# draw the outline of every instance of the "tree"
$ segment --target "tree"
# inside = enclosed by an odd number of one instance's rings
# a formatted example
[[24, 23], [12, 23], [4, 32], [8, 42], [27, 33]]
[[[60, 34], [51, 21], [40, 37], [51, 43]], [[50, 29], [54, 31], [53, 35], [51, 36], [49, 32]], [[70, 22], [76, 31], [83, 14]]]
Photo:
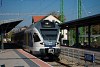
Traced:
[[92, 28], [92, 33], [95, 34], [100, 34], [100, 25], [93, 25]]

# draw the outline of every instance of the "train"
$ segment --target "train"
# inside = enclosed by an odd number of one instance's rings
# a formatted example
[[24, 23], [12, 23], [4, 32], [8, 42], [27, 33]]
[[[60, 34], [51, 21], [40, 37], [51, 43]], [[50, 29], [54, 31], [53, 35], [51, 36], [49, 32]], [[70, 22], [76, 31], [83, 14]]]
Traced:
[[34, 24], [31, 24], [27, 29], [23, 30], [20, 31], [13, 34], [12, 38], [13, 42], [14, 42], [18, 45], [22, 47], [24, 50], [29, 52], [37, 56], [47, 56], [51, 55], [57, 57], [58, 57], [61, 51], [60, 46], [60, 27], [58, 26], [58, 22], [52, 21], [52, 22], [48, 20], [45, 20], [38, 22]]

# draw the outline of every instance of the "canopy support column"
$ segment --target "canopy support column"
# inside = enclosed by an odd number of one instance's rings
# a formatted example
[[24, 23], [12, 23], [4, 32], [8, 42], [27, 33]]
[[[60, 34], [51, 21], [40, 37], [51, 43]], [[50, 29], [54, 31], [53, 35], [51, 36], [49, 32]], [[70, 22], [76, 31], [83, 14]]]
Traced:
[[91, 25], [89, 25], [88, 28], [88, 45], [90, 48], [91, 37], [90, 39], [91, 33]]
[[79, 45], [79, 31], [77, 26], [76, 29], [76, 44]]

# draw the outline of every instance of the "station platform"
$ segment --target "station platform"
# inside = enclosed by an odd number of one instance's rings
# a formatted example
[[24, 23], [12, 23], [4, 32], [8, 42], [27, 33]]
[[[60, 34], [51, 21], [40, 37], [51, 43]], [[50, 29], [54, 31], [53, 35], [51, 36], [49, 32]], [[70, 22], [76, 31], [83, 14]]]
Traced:
[[0, 67], [52, 67], [52, 66], [45, 62], [30, 54], [21, 49], [6, 49], [2, 51], [0, 49]]

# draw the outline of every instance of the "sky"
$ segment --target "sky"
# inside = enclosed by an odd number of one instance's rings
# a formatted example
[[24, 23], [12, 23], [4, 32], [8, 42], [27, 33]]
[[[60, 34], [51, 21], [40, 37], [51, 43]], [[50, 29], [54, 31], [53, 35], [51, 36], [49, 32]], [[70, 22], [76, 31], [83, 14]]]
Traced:
[[[32, 22], [32, 16], [42, 15], [46, 15], [52, 12], [55, 12], [60, 13], [60, 0], [0, 0], [0, 21], [2, 20], [17, 19], [23, 19], [25, 20], [18, 25], [21, 26], [29, 26]], [[82, 17], [91, 16], [91, 15], [100, 14], [100, 0], [82, 0]], [[78, 7], [77, 9], [78, 0], [64, 0], [64, 13], [66, 20], [65, 22], [77, 19], [78, 11], [77, 13]], [[16, 14], [20, 13], [19, 14], [21, 15], [14, 15]]]

